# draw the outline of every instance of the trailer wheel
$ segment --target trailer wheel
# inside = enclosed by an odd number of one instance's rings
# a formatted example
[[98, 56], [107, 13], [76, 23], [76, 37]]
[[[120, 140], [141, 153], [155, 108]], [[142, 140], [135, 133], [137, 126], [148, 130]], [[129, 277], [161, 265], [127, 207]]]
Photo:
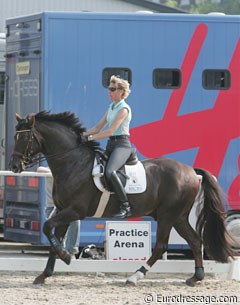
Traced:
[[226, 219], [226, 228], [228, 232], [234, 239], [232, 246], [237, 252], [240, 252], [240, 211], [238, 210], [236, 211], [231, 211], [228, 215]]

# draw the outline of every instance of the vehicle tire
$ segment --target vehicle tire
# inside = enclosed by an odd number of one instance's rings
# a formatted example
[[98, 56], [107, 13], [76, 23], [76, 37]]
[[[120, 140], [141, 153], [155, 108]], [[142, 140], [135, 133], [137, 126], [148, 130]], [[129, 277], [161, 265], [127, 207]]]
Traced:
[[239, 210], [235, 211], [230, 211], [226, 219], [226, 228], [229, 234], [233, 237], [232, 246], [237, 252], [240, 252], [240, 211]]

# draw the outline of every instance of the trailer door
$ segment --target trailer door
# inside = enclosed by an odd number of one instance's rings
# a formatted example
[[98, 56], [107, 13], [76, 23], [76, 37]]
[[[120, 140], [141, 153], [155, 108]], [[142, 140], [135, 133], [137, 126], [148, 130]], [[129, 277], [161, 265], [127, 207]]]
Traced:
[[[23, 118], [30, 113], [37, 113], [40, 109], [40, 101], [41, 56], [41, 23], [39, 19], [32, 17], [21, 19], [21, 17], [17, 19], [7, 21], [6, 56], [6, 169], [7, 169], [13, 149], [16, 120], [15, 113], [19, 113]], [[4, 191], [4, 238], [11, 240], [40, 243], [46, 243], [46, 239], [43, 235], [41, 226], [45, 220], [44, 211], [45, 202], [41, 195], [41, 190], [44, 189], [43, 179], [31, 177], [6, 177]]]
[[40, 100], [41, 50], [41, 33], [39, 29], [39, 20], [30, 20], [29, 22], [9, 24], [7, 25], [6, 54], [6, 136], [6, 168], [7, 168], [13, 147], [13, 142], [16, 122], [15, 113], [19, 113], [21, 116], [25, 116], [30, 113], [35, 113], [39, 111], [40, 107]]

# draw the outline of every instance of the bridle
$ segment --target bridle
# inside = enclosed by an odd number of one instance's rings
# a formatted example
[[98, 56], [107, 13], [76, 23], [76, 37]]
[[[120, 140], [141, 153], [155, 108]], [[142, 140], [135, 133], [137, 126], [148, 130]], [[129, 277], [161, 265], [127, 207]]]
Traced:
[[12, 156], [19, 156], [22, 169], [24, 169], [28, 166], [31, 166], [40, 161], [41, 157], [34, 158], [35, 152], [34, 154], [33, 147], [34, 139], [36, 140], [39, 145], [40, 145], [40, 142], [32, 127], [31, 129], [28, 129], [16, 131], [16, 134], [17, 138], [20, 133], [30, 133], [30, 135], [24, 153], [21, 153], [15, 150], [13, 151]]
[[31, 167], [39, 163], [40, 162], [51, 159], [58, 156], [63, 156], [68, 153], [74, 150], [79, 148], [79, 146], [77, 146], [66, 151], [57, 153], [56, 154], [41, 156], [34, 156], [37, 154], [33, 152], [33, 148], [34, 138], [40, 146], [41, 146], [41, 144], [40, 140], [37, 135], [34, 131], [35, 127], [31, 127], [31, 129], [28, 129], [16, 131], [17, 137], [19, 133], [25, 133], [30, 132], [30, 135], [24, 153], [21, 153], [15, 150], [13, 151], [12, 156], [16, 156], [20, 157], [20, 163], [23, 170], [27, 168]]

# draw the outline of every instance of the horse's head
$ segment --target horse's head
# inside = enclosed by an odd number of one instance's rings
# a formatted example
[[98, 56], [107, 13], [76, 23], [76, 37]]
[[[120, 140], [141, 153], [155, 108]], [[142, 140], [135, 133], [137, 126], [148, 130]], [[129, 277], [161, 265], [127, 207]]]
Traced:
[[15, 143], [14, 148], [9, 165], [10, 169], [14, 172], [22, 172], [28, 164], [32, 163], [33, 158], [36, 154], [40, 152], [41, 145], [39, 140], [36, 134], [35, 125], [35, 115], [29, 115], [25, 118], [22, 118], [20, 115], [16, 114], [17, 125], [16, 126]]

